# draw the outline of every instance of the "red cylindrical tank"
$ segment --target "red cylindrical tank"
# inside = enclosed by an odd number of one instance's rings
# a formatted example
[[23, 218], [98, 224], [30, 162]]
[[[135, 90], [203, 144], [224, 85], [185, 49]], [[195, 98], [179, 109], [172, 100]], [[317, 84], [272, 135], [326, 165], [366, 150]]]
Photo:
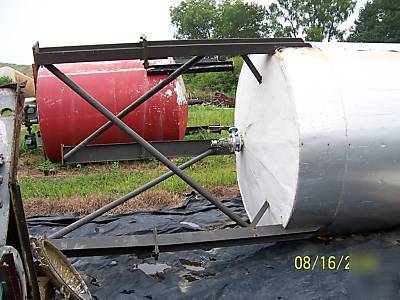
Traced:
[[[76, 145], [109, 120], [107, 119], [46, 69], [40, 68], [37, 79], [37, 89], [36, 94], [40, 128], [44, 149], [47, 156], [51, 161], [61, 161], [61, 145], [70, 146]], [[154, 75], [148, 76], [141, 61], [137, 60], [122, 61], [70, 64], [61, 64], [57, 67], [98, 100], [113, 113], [117, 114], [166, 77], [165, 75]], [[136, 131], [144, 138], [149, 141], [172, 140], [183, 139], [187, 125], [188, 109], [184, 86], [182, 78], [178, 78], [133, 111], [123, 118], [127, 125]], [[128, 143], [133, 140], [119, 129], [113, 126], [94, 140], [92, 144]], [[163, 60], [156, 63], [172, 63], [168, 60]]]

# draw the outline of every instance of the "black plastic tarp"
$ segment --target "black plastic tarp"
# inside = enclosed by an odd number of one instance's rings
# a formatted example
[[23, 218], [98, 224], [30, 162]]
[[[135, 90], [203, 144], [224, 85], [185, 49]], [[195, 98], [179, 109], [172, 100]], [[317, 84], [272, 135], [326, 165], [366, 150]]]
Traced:
[[[279, 242], [281, 243], [199, 250], [160, 254], [157, 262], [152, 258], [139, 258], [133, 255], [79, 258], [72, 258], [73, 265], [82, 273], [95, 299], [287, 299], [400, 299], [400, 229], [369, 234], [360, 234], [330, 239], [315, 239], [301, 241]], [[155, 225], [159, 234], [220, 228], [233, 225], [224, 215], [203, 199], [192, 195], [182, 207], [151, 212], [141, 212], [112, 216], [101, 217], [68, 235], [68, 237], [139, 234], [151, 234]], [[28, 219], [30, 233], [35, 236], [45, 233], [49, 234], [76, 220], [73, 216], [39, 216]], [[244, 217], [246, 216], [240, 198], [224, 199], [224, 204]], [[294, 264], [297, 256], [304, 263], [304, 256], [309, 256], [312, 264], [317, 260], [316, 266], [304, 271], [304, 265], [299, 271]], [[346, 256], [350, 256], [349, 271], [344, 263], [337, 269], [322, 263], [322, 259], [338, 262], [342, 257], [346, 262]], [[358, 271], [354, 269], [353, 259], [360, 262]]]

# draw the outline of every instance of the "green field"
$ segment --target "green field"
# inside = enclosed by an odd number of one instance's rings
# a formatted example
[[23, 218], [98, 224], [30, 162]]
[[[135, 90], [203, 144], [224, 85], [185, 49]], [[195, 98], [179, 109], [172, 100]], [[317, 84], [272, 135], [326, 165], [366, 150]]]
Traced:
[[230, 108], [224, 108], [212, 106], [194, 105], [195, 106], [190, 106], [189, 111], [189, 115], [188, 126], [213, 125], [233, 125], [234, 119], [234, 109]]
[[[40, 150], [28, 151], [21, 141], [20, 158], [20, 167], [19, 178], [24, 200], [28, 202], [48, 200], [86, 199], [91, 197], [115, 198], [132, 190], [168, 171], [163, 165], [156, 161], [116, 163], [84, 165], [78, 167], [63, 167], [43, 160]], [[209, 157], [187, 169], [187, 173], [204, 186], [212, 189], [231, 188], [236, 186], [235, 160], [233, 156], [215, 156]], [[189, 126], [208, 125], [232, 125], [234, 110], [209, 106], [191, 106], [189, 110]], [[152, 189], [158, 191], [165, 191], [167, 195], [191, 190], [178, 176], [174, 176]], [[200, 133], [187, 138], [193, 139], [212, 138], [221, 138], [219, 134]], [[43, 176], [43, 169], [54, 169], [57, 174], [49, 176]], [[176, 164], [181, 164], [190, 158], [173, 159]]]

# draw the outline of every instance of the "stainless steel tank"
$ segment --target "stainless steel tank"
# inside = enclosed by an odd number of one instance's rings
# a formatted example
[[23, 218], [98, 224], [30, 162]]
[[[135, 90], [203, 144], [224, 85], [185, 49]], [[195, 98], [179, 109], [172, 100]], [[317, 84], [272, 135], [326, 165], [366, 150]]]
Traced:
[[312, 48], [290, 48], [277, 51], [273, 56], [255, 55], [250, 57], [264, 79], [260, 85], [247, 67], [243, 66], [238, 85], [235, 124], [238, 128], [244, 145], [242, 151], [237, 154], [237, 168], [238, 180], [244, 204], [251, 220], [266, 200], [271, 205], [260, 221], [259, 225], [280, 224], [288, 228], [315, 226], [320, 226], [328, 232], [345, 233], [380, 229], [400, 225], [400, 44], [383, 44], [315, 43]]

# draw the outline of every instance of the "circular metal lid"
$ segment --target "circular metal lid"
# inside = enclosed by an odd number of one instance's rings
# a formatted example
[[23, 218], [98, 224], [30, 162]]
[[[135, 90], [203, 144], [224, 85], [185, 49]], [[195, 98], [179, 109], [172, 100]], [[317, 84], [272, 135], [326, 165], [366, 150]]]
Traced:
[[60, 291], [66, 299], [83, 300], [87, 300], [92, 299], [89, 289], [81, 276], [75, 268], [70, 263], [64, 254], [48, 241], [44, 238], [36, 239], [32, 238], [31, 241], [33, 252], [35, 257], [38, 261], [40, 266], [49, 278], [54, 287]]

